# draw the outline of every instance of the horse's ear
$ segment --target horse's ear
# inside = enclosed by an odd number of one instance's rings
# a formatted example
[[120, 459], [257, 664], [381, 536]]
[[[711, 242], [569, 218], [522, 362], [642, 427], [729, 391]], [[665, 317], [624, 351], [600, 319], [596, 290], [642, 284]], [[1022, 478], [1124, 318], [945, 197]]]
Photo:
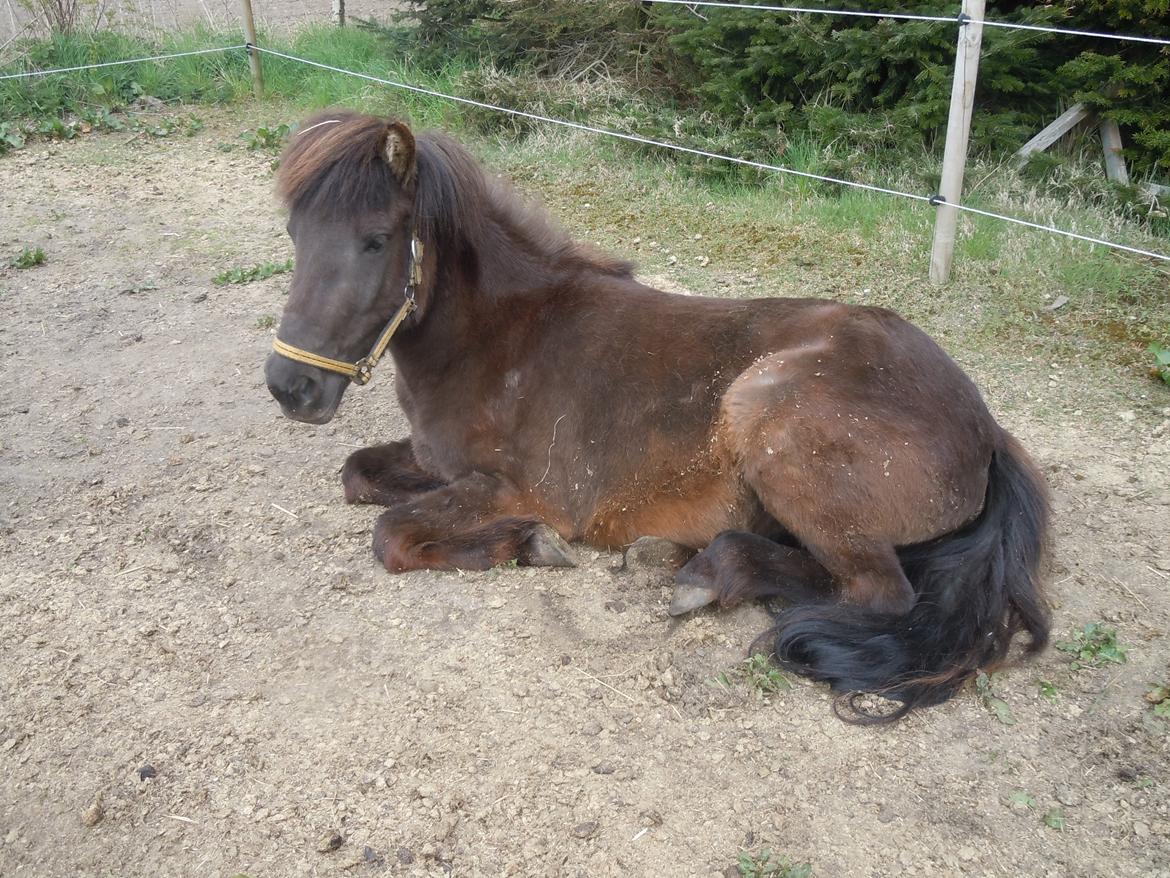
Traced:
[[384, 156], [391, 169], [400, 182], [407, 183], [413, 179], [416, 169], [414, 137], [410, 130], [404, 123], [397, 121], [388, 122], [386, 139], [384, 149]]

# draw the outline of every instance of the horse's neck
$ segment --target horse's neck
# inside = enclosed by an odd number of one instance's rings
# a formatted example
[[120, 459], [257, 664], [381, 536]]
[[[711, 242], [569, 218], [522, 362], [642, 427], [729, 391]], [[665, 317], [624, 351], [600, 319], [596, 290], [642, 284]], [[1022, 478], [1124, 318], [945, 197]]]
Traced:
[[543, 239], [541, 230], [527, 227], [512, 214], [492, 215], [470, 242], [476, 254], [477, 277], [468, 280], [475, 288], [475, 297], [480, 301], [498, 302], [505, 298], [538, 296], [553, 287], [564, 273], [563, 255]]
[[[563, 268], [536, 247], [528, 248], [503, 226], [481, 233], [475, 243], [467, 246], [462, 257], [450, 257], [441, 245], [435, 249], [440, 267], [419, 325], [392, 348], [399, 363], [399, 372], [410, 385], [429, 384], [468, 359], [483, 355], [488, 347], [494, 347], [515, 330], [515, 323], [527, 313], [541, 309], [551, 297], [567, 295]], [[449, 244], [452, 253], [462, 248]], [[492, 360], [500, 359], [497, 351]]]

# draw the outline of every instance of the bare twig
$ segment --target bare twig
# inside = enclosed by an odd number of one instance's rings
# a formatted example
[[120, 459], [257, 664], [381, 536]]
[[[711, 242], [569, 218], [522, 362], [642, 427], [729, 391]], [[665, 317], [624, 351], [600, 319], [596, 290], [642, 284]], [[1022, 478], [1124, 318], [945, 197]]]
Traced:
[[1110, 577], [1115, 584], [1119, 586], [1138, 602], [1148, 613], [1150, 609], [1146, 603], [1131, 589], [1123, 582], [1115, 577]]
[[299, 517], [297, 514], [275, 503], [269, 504], [274, 508], [289, 516], [294, 519], [298, 519]]
[[577, 671], [615, 693], [626, 699], [632, 703], [637, 703], [636, 699], [602, 680], [579, 667], [575, 666]]

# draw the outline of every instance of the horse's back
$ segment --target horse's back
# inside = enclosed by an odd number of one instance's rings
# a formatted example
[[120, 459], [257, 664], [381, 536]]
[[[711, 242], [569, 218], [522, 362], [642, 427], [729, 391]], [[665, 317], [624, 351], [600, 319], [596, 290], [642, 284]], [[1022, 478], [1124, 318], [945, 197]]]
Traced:
[[791, 513], [805, 500], [834, 494], [836, 502], [805, 504], [822, 510], [820, 526], [828, 528], [843, 508], [890, 510], [884, 529], [899, 543], [927, 539], [961, 524], [979, 511], [995, 427], [974, 384], [927, 335], [891, 311], [814, 299], [721, 299], [672, 295], [618, 282], [590, 300], [579, 337], [595, 348], [586, 358], [594, 365], [579, 387], [578, 400], [593, 400], [598, 421], [610, 425], [607, 478], [587, 531], [592, 541], [615, 545], [631, 534], [651, 533], [700, 546], [724, 528], [757, 529], [773, 526], [772, 518], [795, 533]]

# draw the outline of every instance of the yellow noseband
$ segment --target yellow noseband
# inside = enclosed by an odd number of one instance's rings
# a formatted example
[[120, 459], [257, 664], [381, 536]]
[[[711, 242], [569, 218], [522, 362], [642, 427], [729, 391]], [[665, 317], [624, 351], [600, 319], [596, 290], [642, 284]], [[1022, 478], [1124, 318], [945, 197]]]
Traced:
[[372, 378], [372, 371], [384, 354], [393, 336], [407, 316], [417, 308], [415, 297], [416, 289], [422, 279], [421, 270], [424, 248], [416, 233], [411, 240], [411, 263], [404, 293], [404, 301], [382, 331], [368, 354], [357, 362], [351, 363], [323, 356], [291, 345], [277, 338], [273, 342], [273, 348], [276, 353], [291, 360], [344, 375], [358, 385], [365, 385]]

